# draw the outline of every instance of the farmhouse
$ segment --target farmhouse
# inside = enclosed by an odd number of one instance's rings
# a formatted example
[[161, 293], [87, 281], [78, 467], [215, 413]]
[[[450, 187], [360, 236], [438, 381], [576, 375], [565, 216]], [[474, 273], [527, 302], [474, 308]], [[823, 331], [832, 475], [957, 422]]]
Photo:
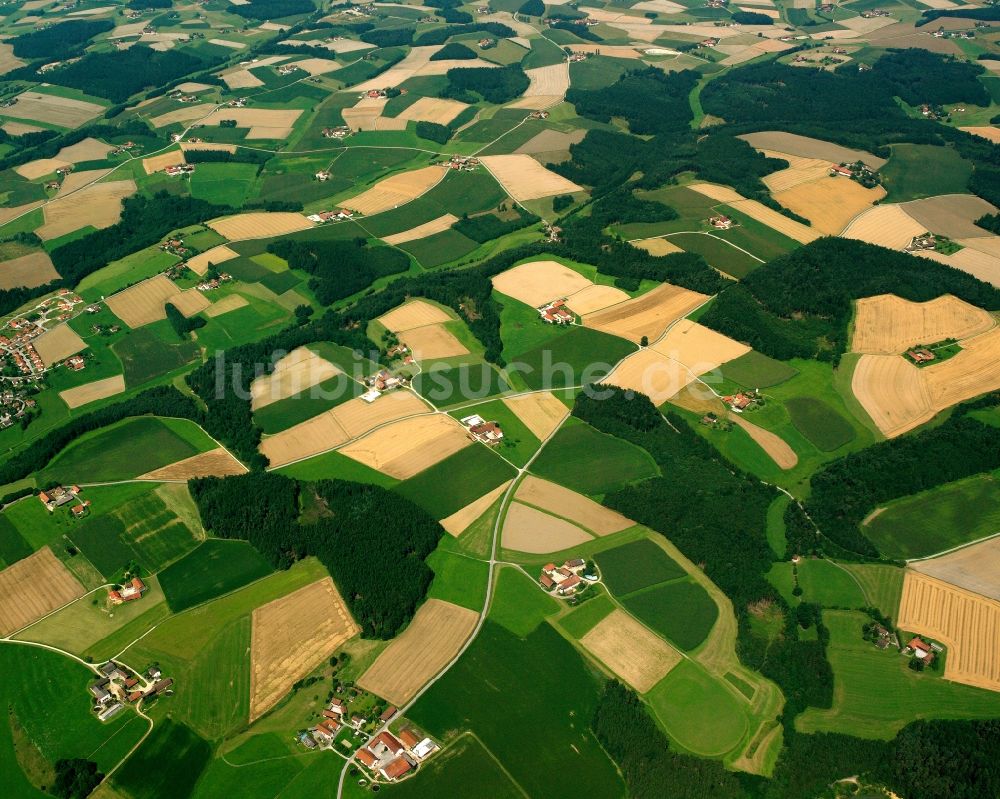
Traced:
[[830, 170], [830, 176], [842, 176], [850, 178], [853, 177], [854, 173], [849, 167], [838, 165], [831, 165]]
[[169, 176], [179, 176], [192, 174], [195, 170], [195, 165], [183, 163], [181, 164], [169, 165], [162, 170]]
[[131, 581], [119, 589], [113, 589], [108, 592], [108, 600], [110, 604], [117, 605], [140, 599], [143, 593], [147, 588], [141, 579], [137, 577], [133, 577]]
[[71, 514], [76, 518], [81, 518], [87, 514], [90, 504], [90, 500], [85, 500], [85, 501], [72, 507], [71, 510]]
[[759, 395], [755, 392], [740, 392], [734, 395], [723, 397], [723, 401], [736, 413], [741, 413], [756, 406], [760, 400]]
[[472, 171], [480, 165], [479, 159], [472, 156], [454, 155], [449, 159], [448, 168], [456, 170]]
[[351, 130], [349, 126], [344, 125], [342, 126], [322, 128], [322, 133], [323, 137], [328, 138], [342, 139], [351, 135], [353, 131]]
[[928, 231], [918, 236], [912, 238], [910, 243], [905, 249], [909, 252], [932, 250], [936, 249], [937, 243], [937, 238]]
[[558, 567], [553, 563], [546, 564], [541, 571], [539, 582], [546, 591], [554, 592], [562, 596], [570, 596], [585, 588], [588, 583], [596, 581], [596, 576], [586, 575], [585, 579], [581, 576], [586, 569], [586, 561], [578, 558], [565, 561], [563, 565]]
[[562, 325], [574, 323], [574, 315], [565, 307], [565, 297], [548, 303], [542, 306], [537, 309], [541, 319], [545, 323]]
[[922, 363], [927, 363], [936, 359], [935, 354], [927, 348], [919, 347], [907, 351], [906, 356], [912, 361], [919, 364]]
[[[354, 213], [346, 209], [335, 209], [330, 211], [324, 211], [307, 216], [307, 219], [318, 224], [323, 224], [329, 221], [351, 219]], [[330, 173], [322, 173], [327, 175]]]
[[709, 224], [716, 229], [727, 230], [733, 226], [733, 220], [727, 216], [723, 215], [717, 215], [709, 218]]
[[[365, 379], [365, 385], [374, 390], [375, 394], [371, 399], [366, 399], [367, 402], [372, 402], [380, 393], [402, 387], [406, 385], [406, 379], [392, 374], [388, 370], [382, 369], [377, 374]], [[366, 392], [370, 394], [373, 392]]]
[[82, 489], [75, 485], [68, 488], [57, 486], [46, 491], [40, 491], [38, 495], [39, 499], [49, 512], [53, 512], [56, 508], [67, 504], [76, 500]]
[[504, 436], [500, 426], [496, 421], [487, 421], [478, 415], [472, 415], [461, 419], [461, 423], [467, 428], [474, 439], [491, 446], [495, 445], [501, 442]]
[[[930, 665], [933, 661], [935, 656], [934, 646], [924, 641], [918, 637], [914, 637], [909, 642], [907, 646], [904, 650], [905, 653], [910, 654], [924, 666]], [[938, 647], [939, 652], [941, 647]]]

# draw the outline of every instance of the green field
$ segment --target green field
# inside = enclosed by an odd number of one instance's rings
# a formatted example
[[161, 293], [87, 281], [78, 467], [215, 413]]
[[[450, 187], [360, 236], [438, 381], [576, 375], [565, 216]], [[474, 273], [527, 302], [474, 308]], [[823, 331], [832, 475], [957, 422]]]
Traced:
[[588, 600], [576, 609], [558, 619], [558, 625], [576, 639], [580, 639], [595, 626], [616, 609], [616, 605], [606, 594], [601, 594]]
[[672, 234], [667, 241], [680, 247], [684, 250], [701, 256], [711, 266], [736, 278], [743, 278], [761, 265], [761, 261], [721, 239], [710, 235], [692, 232]]
[[689, 578], [668, 583], [630, 595], [621, 600], [626, 609], [651, 628], [658, 632], [685, 651], [690, 651], [698, 647], [706, 638], [714, 625], [719, 613], [718, 607], [702, 586]]
[[278, 400], [254, 411], [254, 420], [264, 433], [273, 434], [294, 426], [361, 394], [364, 390], [361, 384], [343, 374], [338, 374], [310, 388], [301, 389], [299, 395]]
[[854, 429], [845, 419], [819, 398], [801, 396], [789, 398], [785, 403], [792, 423], [796, 429], [821, 451], [830, 452], [850, 443], [856, 436]]
[[540, 445], [540, 442], [522, 421], [500, 400], [490, 400], [480, 405], [468, 406], [451, 413], [457, 420], [472, 414], [478, 414], [485, 420], [497, 422], [505, 435], [495, 451], [503, 457], [518, 466], [524, 466]]
[[235, 541], [209, 540], [167, 568], [159, 575], [161, 584], [168, 603], [175, 613], [237, 589], [274, 571], [256, 550], [247, 542]]
[[[576, 419], [569, 419], [548, 443], [533, 463], [532, 472], [585, 494], [598, 495], [612, 492], [632, 483], [657, 476], [659, 470], [647, 452], [630, 443], [603, 433]], [[600, 453], [602, 468], [594, 469], [591, 464], [595, 453]]]
[[489, 613], [490, 621], [503, 626], [510, 632], [522, 638], [526, 637], [544, 623], [545, 619], [557, 613], [561, 607], [560, 603], [542, 591], [535, 582], [513, 568], [505, 567], [500, 569], [496, 579], [496, 586]]
[[824, 623], [831, 633], [827, 654], [834, 671], [834, 704], [832, 709], [809, 708], [796, 719], [796, 728], [803, 732], [848, 732], [859, 737], [889, 739], [904, 725], [919, 718], [996, 718], [1000, 713], [1000, 694], [947, 681], [932, 669], [918, 673], [908, 668], [907, 659], [892, 648], [882, 651], [862, 639], [861, 628], [870, 618], [858, 612], [830, 610], [823, 613]]
[[679, 664], [656, 686], [647, 694], [647, 698], [661, 724], [674, 741], [686, 750], [698, 755], [709, 757], [725, 755], [740, 743], [747, 732], [749, 724], [745, 705], [720, 681], [713, 678], [693, 661], [685, 660]]
[[0, 516], [0, 569], [32, 554], [33, 548], [21, 534], [10, 520], [5, 516]]
[[931, 145], [913, 144], [896, 144], [891, 146], [892, 156], [881, 171], [884, 186], [888, 193], [884, 201], [895, 203], [952, 193], [967, 194], [967, 183], [974, 166], [951, 148]]
[[852, 573], [862, 588], [869, 604], [879, 609], [884, 614], [894, 620], [897, 616], [903, 587], [904, 569], [895, 566], [878, 564], [843, 563], [842, 566]]
[[441, 599], [477, 611], [481, 611], [485, 603], [489, 567], [486, 562], [445, 551], [439, 548], [426, 559], [428, 564], [434, 572], [435, 577], [428, 591], [428, 597]]
[[122, 363], [127, 387], [134, 387], [179, 368], [193, 360], [197, 354], [197, 345], [193, 342], [171, 344], [158, 337], [148, 326], [129, 332], [126, 336], [115, 343], [112, 348]]
[[892, 502], [864, 525], [862, 531], [885, 557], [896, 559], [906, 559], [924, 557], [1000, 532], [1000, 497], [995, 474], [978, 475], [948, 484]]
[[515, 469], [484, 445], [476, 443], [462, 449], [420, 473], [397, 485], [394, 490], [422, 507], [436, 518], [443, 519], [474, 501], [516, 475]]
[[635, 350], [635, 345], [622, 339], [590, 328], [575, 326], [550, 339], [543, 345], [515, 355], [507, 367], [509, 372], [517, 372], [517, 378], [531, 389], [555, 389], [581, 385], [585, 382], [598, 382], [620, 361]]
[[157, 724], [150, 735], [113, 777], [112, 786], [133, 799], [162, 799], [166, 797], [188, 797], [211, 756], [211, 748], [208, 743], [183, 724], [162, 718]]
[[722, 365], [720, 369], [723, 378], [750, 389], [767, 388], [784, 382], [798, 374], [797, 370], [784, 362], [773, 359], [754, 350], [747, 353]]
[[598, 553], [595, 557], [603, 581], [615, 595], [622, 596], [656, 584], [685, 576], [686, 572], [658, 546], [651, 540], [644, 538], [633, 542]]
[[191, 196], [211, 203], [239, 208], [252, 193], [258, 168], [256, 164], [244, 163], [198, 163], [190, 181]]
[[282, 468], [277, 472], [302, 481], [315, 481], [323, 479], [340, 479], [377, 485], [387, 488], [397, 485], [400, 481], [356, 461], [336, 451], [331, 451]]
[[483, 361], [452, 365], [436, 366], [415, 376], [412, 382], [413, 389], [438, 407], [443, 407], [496, 395], [508, 391], [510, 387], [501, 375], [490, 365]]
[[[768, 579], [779, 591], [788, 603], [793, 606], [802, 601], [813, 603], [832, 608], [861, 609], [868, 604], [861, 586], [850, 572], [831, 562], [823, 559], [804, 559], [794, 566], [789, 562], [776, 562], [768, 574]], [[792, 594], [797, 573], [798, 583], [802, 591], [801, 597], [797, 597]]]

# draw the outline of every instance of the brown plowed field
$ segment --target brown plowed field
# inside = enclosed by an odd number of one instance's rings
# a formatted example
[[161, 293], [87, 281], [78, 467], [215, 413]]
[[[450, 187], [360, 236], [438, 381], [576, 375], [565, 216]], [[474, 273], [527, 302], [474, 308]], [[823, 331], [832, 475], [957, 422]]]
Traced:
[[399, 706], [404, 705], [429, 681], [455, 657], [472, 632], [478, 619], [477, 612], [434, 598], [427, 600], [417, 611], [409, 625], [379, 656], [358, 680], [358, 686]]
[[539, 440], [543, 441], [556, 430], [559, 425], [569, 413], [569, 408], [550, 392], [540, 392], [514, 397], [504, 398], [502, 401]]
[[603, 506], [580, 494], [557, 484], [527, 474], [515, 493], [515, 498], [520, 502], [532, 505], [578, 523], [594, 533], [601, 536], [619, 532], [635, 525], [633, 521], [619, 513]]
[[32, 342], [34, 346], [46, 367], [85, 349], [87, 345], [68, 324], [63, 323], [41, 335]]
[[504, 548], [534, 554], [546, 554], [562, 550], [594, 540], [591, 536], [575, 524], [518, 502], [512, 502], [508, 507], [503, 526], [501, 542]]
[[59, 392], [59, 396], [69, 408], [76, 408], [94, 401], [116, 395], [124, 392], [126, 387], [123, 375], [118, 375], [92, 382]]
[[944, 677], [957, 682], [1000, 692], [1000, 603], [907, 568], [900, 605], [898, 627], [937, 639], [947, 646]]
[[41, 251], [32, 253], [0, 263], [0, 290], [22, 287], [33, 288], [60, 278], [46, 252]]
[[187, 480], [195, 478], [212, 476], [221, 477], [244, 474], [249, 471], [223, 447], [202, 453], [141, 475], [136, 479], [147, 480]]
[[328, 577], [255, 609], [252, 613], [250, 722], [254, 721], [276, 704], [291, 688], [294, 683], [311, 672], [345, 642], [360, 632], [360, 627], [355, 623], [332, 580]]
[[439, 521], [443, 528], [453, 536], [458, 536], [489, 509], [507, 489], [511, 482], [509, 479], [494, 489], [448, 517]]
[[[708, 299], [706, 295], [664, 283], [643, 295], [620, 303], [583, 317], [583, 324], [626, 339], [638, 344], [645, 335], [651, 343], [659, 338], [671, 323], [688, 314]], [[577, 311], [571, 298], [567, 303], [572, 310]]]
[[[29, 556], [0, 571], [0, 635], [5, 636], [30, 624], [84, 594], [84, 588], [47, 546]], [[23, 502], [38, 502], [36, 498], [30, 497]]]
[[973, 221], [985, 215], [995, 214], [999, 211], [996, 206], [978, 197], [967, 194], [949, 194], [911, 201], [901, 205], [907, 214], [926, 230], [955, 239], [982, 235], [983, 229], [975, 225]]
[[945, 295], [927, 302], [912, 302], [890, 294], [884, 294], [857, 300], [851, 349], [856, 352], [876, 354], [898, 354], [917, 344], [932, 344], [948, 338], [962, 339], [987, 331], [997, 323], [988, 312], [950, 295]]
[[471, 444], [471, 440], [463, 427], [452, 418], [441, 414], [435, 414], [404, 419], [373, 431], [362, 438], [343, 447], [340, 452], [361, 463], [398, 479], [404, 480], [417, 474]]
[[516, 266], [492, 278], [494, 288], [501, 293], [533, 307], [538, 307], [550, 301], [569, 296], [593, 285], [592, 281], [575, 271], [555, 261], [534, 261]]
[[522, 202], [560, 194], [571, 194], [575, 192], [584, 191], [582, 187], [555, 173], [548, 170], [530, 156], [522, 154], [509, 154], [507, 155], [484, 156], [480, 159], [492, 175], [515, 200]]
[[579, 640], [584, 648], [639, 693], [646, 693], [662, 680], [682, 659], [679, 652], [623, 610], [617, 608]]
[[1000, 538], [992, 538], [931, 559], [910, 562], [910, 567], [914, 570], [1000, 602], [1000, 582], [996, 579], [1000, 571]]
[[343, 207], [365, 215], [371, 215], [403, 205], [422, 195], [438, 183], [446, 175], [446, 170], [439, 166], [429, 166], [424, 168], [402, 173], [386, 178], [354, 198], [342, 202]]

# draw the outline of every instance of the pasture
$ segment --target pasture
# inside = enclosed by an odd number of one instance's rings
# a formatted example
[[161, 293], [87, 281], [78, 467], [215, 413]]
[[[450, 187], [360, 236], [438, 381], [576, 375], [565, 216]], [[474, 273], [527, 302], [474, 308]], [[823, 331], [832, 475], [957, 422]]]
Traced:
[[433, 364], [429, 370], [422, 372], [414, 377], [412, 384], [415, 391], [439, 407], [446, 407], [457, 403], [489, 397], [508, 391], [510, 386], [503, 376], [489, 364], [483, 361], [450, 365]]
[[888, 191], [886, 201], [895, 203], [946, 194], [967, 192], [967, 183], [974, 166], [951, 148], [931, 145], [913, 144], [895, 144], [891, 146], [892, 155], [881, 171], [884, 184]]
[[488, 576], [488, 564], [484, 562], [447, 551], [440, 547], [427, 557], [427, 562], [434, 572], [434, 579], [428, 591], [428, 597], [437, 599], [479, 612], [484, 606]]
[[822, 400], [812, 397], [799, 396], [790, 398], [785, 403], [791, 421], [795, 428], [818, 449], [824, 452], [831, 452], [853, 441], [856, 436], [855, 430], [845, 419]]
[[798, 374], [797, 370], [786, 362], [775, 360], [756, 351], [752, 350], [721, 365], [720, 370], [722, 377], [726, 380], [736, 383], [745, 388], [766, 388], [783, 383]]
[[187, 726], [167, 718], [159, 721], [148, 738], [113, 776], [112, 785], [119, 792], [134, 799], [156, 799], [167, 796], [176, 797], [188, 796], [211, 757], [211, 746]]
[[159, 578], [168, 603], [174, 612], [178, 612], [240, 588], [274, 571], [253, 547], [245, 542], [239, 541], [207, 540], [184, 557], [172, 564], [159, 574]]
[[635, 350], [635, 345], [620, 338], [589, 328], [575, 326], [553, 337], [541, 345], [515, 355], [508, 367], [510, 373], [517, 372], [515, 378], [532, 390], [565, 388], [591, 382], [598, 382], [608, 374], [616, 364]]

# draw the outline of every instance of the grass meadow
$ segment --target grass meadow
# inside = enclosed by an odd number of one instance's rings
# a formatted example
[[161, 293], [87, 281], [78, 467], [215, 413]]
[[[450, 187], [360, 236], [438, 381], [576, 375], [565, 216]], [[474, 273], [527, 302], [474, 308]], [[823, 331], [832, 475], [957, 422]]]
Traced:
[[388, 488], [398, 485], [400, 481], [356, 461], [336, 451], [331, 451], [279, 469], [278, 473], [303, 481], [315, 481], [323, 479], [340, 479], [377, 485]]
[[488, 563], [438, 548], [426, 559], [434, 574], [434, 579], [428, 591], [428, 597], [441, 599], [480, 612], [484, 606], [488, 579]]
[[707, 638], [719, 615], [719, 608], [702, 586], [690, 578], [673, 581], [632, 594], [620, 600], [626, 609], [642, 622], [671, 641], [685, 651], [693, 651]]
[[623, 339], [589, 328], [574, 326], [547, 341], [541, 346], [516, 354], [508, 368], [517, 365], [518, 380], [531, 389], [565, 388], [599, 381], [610, 372], [613, 366], [635, 350], [635, 345]]
[[189, 796], [212, 754], [210, 745], [185, 725], [168, 719], [159, 720], [150, 735], [112, 778], [112, 787], [132, 799], [158, 799]]
[[252, 546], [245, 542], [213, 539], [204, 542], [194, 550], [165, 569], [159, 576], [167, 601], [174, 612], [178, 612], [242, 587], [272, 572], [272, 568]]
[[[829, 561], [822, 559], [804, 559], [795, 565], [789, 562], [776, 562], [767, 575], [768, 579], [778, 590], [790, 605], [795, 606], [801, 601], [813, 603], [832, 608], [861, 609], [868, 604], [864, 591], [852, 573]], [[792, 592], [795, 582], [795, 573], [802, 591], [801, 597], [794, 596]]]
[[785, 403], [792, 423], [798, 431], [823, 452], [831, 452], [847, 444], [855, 438], [855, 430], [845, 418], [836, 412], [822, 400], [812, 397], [801, 396], [789, 398]]
[[615, 610], [616, 606], [606, 593], [600, 593], [567, 614], [558, 619], [558, 625], [575, 639], [580, 639], [601, 621]]
[[745, 388], [756, 389], [770, 387], [782, 383], [798, 374], [798, 371], [787, 363], [773, 359], [754, 350], [747, 353], [722, 365], [720, 371], [724, 379], [736, 383]]
[[633, 542], [598, 553], [595, 557], [603, 581], [616, 596], [623, 596], [659, 583], [683, 577], [687, 574], [684, 569], [666, 554], [663, 549], [650, 540], [644, 538]]
[[951, 148], [931, 145], [905, 144], [891, 145], [892, 155], [881, 171], [883, 183], [888, 192], [884, 202], [901, 202], [946, 194], [968, 192], [967, 183], [974, 166]]

